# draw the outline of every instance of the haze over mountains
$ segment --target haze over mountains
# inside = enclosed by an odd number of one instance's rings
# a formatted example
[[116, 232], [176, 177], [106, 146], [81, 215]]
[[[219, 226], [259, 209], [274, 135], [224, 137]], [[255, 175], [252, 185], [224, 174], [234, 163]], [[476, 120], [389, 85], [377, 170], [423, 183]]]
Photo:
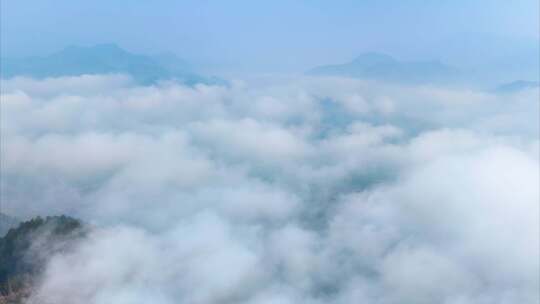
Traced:
[[[24, 76], [39, 79], [50, 77], [90, 75], [123, 74], [129, 75], [136, 83], [144, 85], [153, 84], [165, 80], [174, 80], [188, 85], [201, 84], [227, 84], [223, 79], [198, 73], [192, 65], [171, 53], [152, 55], [136, 54], [125, 50], [115, 44], [99, 44], [91, 47], [71, 46], [46, 56], [36, 56], [20, 58], [6, 57], [1, 58], [0, 73], [1, 78], [10, 78], [18, 76]], [[516, 91], [539, 84], [534, 74], [528, 72], [497, 75], [498, 67], [480, 68], [466, 68], [453, 66], [437, 60], [399, 60], [387, 54], [378, 52], [367, 52], [361, 54], [349, 62], [338, 64], [320, 65], [309, 70], [305, 73], [312, 76], [333, 76], [371, 80], [382, 82], [412, 85], [416, 84], [481, 86], [485, 88], [491, 88], [494, 93], [503, 93], [509, 90]], [[501, 61], [503, 67], [508, 65]], [[524, 65], [524, 70], [529, 69]]]
[[449, 66], [438, 61], [400, 61], [386, 54], [373, 52], [362, 54], [350, 62], [342, 64], [330, 65], [326, 65], [313, 68], [307, 73], [312, 75], [341, 76], [370, 79], [384, 81], [406, 83], [440, 83], [459, 80], [460, 72], [456, 68]]
[[141, 84], [151, 84], [161, 80], [174, 79], [189, 85], [197, 83], [215, 84], [222, 81], [214, 77], [204, 77], [193, 71], [189, 64], [172, 54], [165, 54], [154, 56], [149, 56], [130, 53], [114, 44], [101, 44], [89, 47], [70, 46], [60, 51], [44, 57], [10, 58], [1, 58], [0, 74], [4, 79], [16, 76], [27, 76], [35, 78], [40, 78], [64, 76], [76, 76], [84, 74], [128, 74], [137, 82]]
[[[520, 68], [514, 67], [510, 69], [508, 62], [502, 61], [490, 66], [478, 67], [458, 67], [444, 63], [438, 60], [429, 60], [403, 61], [386, 54], [377, 52], [365, 52], [349, 62], [339, 64], [321, 65], [308, 70], [305, 74], [316, 76], [334, 76], [373, 80], [382, 82], [411, 85], [421, 84], [440, 85], [463, 85], [471, 87], [495, 88], [492, 92], [501, 93], [511, 91], [515, 92], [524, 89], [538, 86], [538, 73], [530, 73], [531, 69], [538, 65], [536, 59], [528, 55], [520, 60], [527, 63]], [[513, 73], [505, 73], [511, 70]]]

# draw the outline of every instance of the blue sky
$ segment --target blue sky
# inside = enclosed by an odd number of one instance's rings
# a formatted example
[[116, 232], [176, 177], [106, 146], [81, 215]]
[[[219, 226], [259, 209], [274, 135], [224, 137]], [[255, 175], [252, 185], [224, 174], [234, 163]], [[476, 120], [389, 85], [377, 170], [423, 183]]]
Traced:
[[403, 59], [436, 59], [467, 64], [479, 57], [489, 58], [499, 56], [493, 49], [507, 54], [506, 47], [529, 48], [538, 44], [538, 2], [534, 0], [503, 1], [499, 0], [479, 1], [370, 1], [283, 1], [132, 1], [2, 0], [1, 15], [1, 48], [3, 56], [19, 56], [45, 54], [72, 44], [85, 45], [113, 42], [131, 51], [149, 53], [172, 52], [197, 64], [227, 69], [296, 70], [323, 63], [346, 61], [365, 51], [383, 51]]

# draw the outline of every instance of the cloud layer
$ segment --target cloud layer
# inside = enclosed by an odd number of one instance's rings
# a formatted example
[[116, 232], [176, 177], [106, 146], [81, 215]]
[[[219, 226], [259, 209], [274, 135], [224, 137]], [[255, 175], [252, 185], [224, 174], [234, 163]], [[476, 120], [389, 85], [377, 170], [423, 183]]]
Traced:
[[343, 303], [536, 303], [538, 299], [539, 190], [538, 89], [503, 96], [468, 89], [425, 86], [400, 86], [338, 78], [262, 78], [231, 82], [231, 86], [186, 86], [165, 82], [154, 86], [138, 87], [126, 76], [87, 76], [39, 80], [18, 78], [2, 81], [2, 160], [1, 198], [5, 212], [22, 217], [63, 212], [85, 219], [96, 227], [88, 240], [76, 248], [52, 258], [32, 303]]

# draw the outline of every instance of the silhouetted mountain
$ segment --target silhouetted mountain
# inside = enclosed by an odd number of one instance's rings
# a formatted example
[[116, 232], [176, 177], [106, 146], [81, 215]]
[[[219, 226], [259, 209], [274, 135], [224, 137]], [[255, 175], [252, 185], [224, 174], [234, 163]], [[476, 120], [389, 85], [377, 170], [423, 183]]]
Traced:
[[404, 62], [399, 61], [388, 55], [379, 53], [364, 53], [352, 61], [343, 64], [319, 66], [307, 72], [311, 75], [339, 76], [368, 79], [394, 82], [405, 83], [433, 83], [451, 81], [457, 78], [458, 74], [457, 70], [438, 61], [426, 61]]
[[530, 81], [519, 80], [511, 82], [502, 84], [496, 87], [494, 90], [495, 93], [505, 94], [506, 93], [514, 93], [522, 90], [534, 88], [538, 88], [540, 85], [538, 82]]
[[54, 254], [66, 250], [77, 240], [83, 237], [86, 232], [81, 222], [72, 218], [64, 216], [57, 216], [53, 217], [48, 217], [44, 219], [39, 217], [31, 220], [20, 223], [18, 227], [10, 229], [8, 233], [0, 239], [0, 300], [5, 296], [15, 293], [26, 292], [44, 268], [48, 259]]
[[15, 218], [14, 218], [2, 213], [0, 213], [0, 237], [2, 237], [7, 233], [9, 229], [14, 227], [18, 225], [19, 221]]
[[0, 67], [0, 74], [4, 79], [16, 76], [27, 76], [37, 78], [65, 76], [73, 76], [87, 74], [130, 74], [137, 83], [150, 84], [160, 80], [174, 79], [190, 85], [198, 83], [215, 83], [221, 81], [216, 78], [207, 78], [194, 73], [185, 62], [171, 54], [162, 55], [154, 57], [130, 53], [113, 44], [103, 44], [90, 47], [70, 46], [58, 52], [45, 57], [31, 57], [18, 59], [10, 58], [3, 58]]

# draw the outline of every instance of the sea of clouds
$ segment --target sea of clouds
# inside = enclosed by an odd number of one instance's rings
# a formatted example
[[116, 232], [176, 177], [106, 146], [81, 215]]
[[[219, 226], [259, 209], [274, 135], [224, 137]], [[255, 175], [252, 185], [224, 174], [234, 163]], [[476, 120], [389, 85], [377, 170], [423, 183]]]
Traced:
[[94, 227], [87, 239], [72, 250], [53, 256], [30, 303], [48, 304], [219, 303], [274, 304], [305, 303], [450, 304], [539, 303], [539, 89], [499, 95], [475, 89], [426, 86], [403, 86], [340, 78], [264, 77], [232, 82], [226, 86], [185, 86], [170, 81], [151, 86], [138, 86], [124, 75], [53, 78], [41, 80], [22, 78], [2, 80], [1, 103], [1, 197], [3, 212], [23, 218], [39, 215], [66, 214], [79, 217]]

